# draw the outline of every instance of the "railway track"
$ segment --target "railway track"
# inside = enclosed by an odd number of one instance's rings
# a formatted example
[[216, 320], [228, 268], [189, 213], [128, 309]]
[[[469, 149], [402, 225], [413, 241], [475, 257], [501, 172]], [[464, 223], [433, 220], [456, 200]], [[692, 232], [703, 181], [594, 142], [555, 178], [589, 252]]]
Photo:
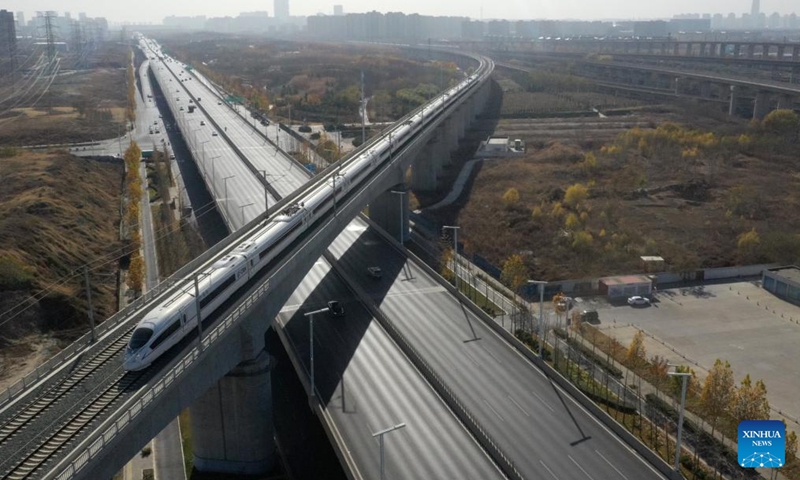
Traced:
[[123, 351], [127, 343], [129, 336], [133, 329], [130, 329], [106, 346], [97, 354], [39, 396], [13, 415], [13, 417], [0, 427], [0, 448], [33, 420], [53, 406], [56, 402], [82, 384], [110, 361]]
[[20, 459], [15, 461], [13, 466], [7, 467], [0, 473], [3, 479], [14, 480], [33, 479], [40, 468], [44, 465], [68, 443], [79, 435], [95, 420], [102, 416], [104, 412], [126, 394], [135, 391], [145, 383], [140, 381], [145, 378], [145, 372], [122, 372], [121, 367], [116, 370], [117, 378], [108, 385], [75, 413], [65, 423], [61, 425], [42, 442], [32, 450], [24, 454]]

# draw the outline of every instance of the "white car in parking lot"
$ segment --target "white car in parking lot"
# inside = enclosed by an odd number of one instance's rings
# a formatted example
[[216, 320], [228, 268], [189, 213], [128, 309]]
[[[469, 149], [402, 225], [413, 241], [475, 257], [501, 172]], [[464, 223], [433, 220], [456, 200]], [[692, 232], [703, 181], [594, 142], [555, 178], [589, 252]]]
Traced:
[[650, 305], [650, 301], [648, 298], [639, 296], [633, 296], [627, 299], [627, 301], [629, 305], [636, 306], [645, 306]]

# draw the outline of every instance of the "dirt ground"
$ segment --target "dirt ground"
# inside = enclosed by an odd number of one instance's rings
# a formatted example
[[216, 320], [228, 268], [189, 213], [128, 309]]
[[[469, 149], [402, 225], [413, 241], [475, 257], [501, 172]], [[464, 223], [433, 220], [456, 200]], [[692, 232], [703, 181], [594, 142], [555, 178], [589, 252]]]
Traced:
[[[726, 136], [749, 131], [747, 121], [726, 118], [713, 112], [703, 114], [699, 105], [640, 106], [623, 116], [581, 118], [485, 119], [477, 126], [495, 135], [524, 140], [528, 148], [523, 157], [485, 160], [474, 174], [468, 194], [452, 206], [424, 213], [440, 223], [461, 225], [459, 237], [468, 253], [478, 253], [500, 268], [512, 254], [521, 254], [532, 278], [564, 279], [586, 278], [641, 271], [641, 255], [659, 255], [665, 258], [668, 268], [677, 271], [773, 260], [765, 250], [778, 250], [779, 240], [797, 243], [794, 234], [800, 230], [800, 219], [796, 214], [800, 199], [796, 194], [800, 161], [795, 155], [760, 155], [738, 152], [709, 161], [699, 162], [627, 157], [624, 161], [604, 160], [599, 150], [632, 128], [651, 130], [667, 121]], [[760, 235], [763, 252], [746, 259], [737, 244], [739, 236], [754, 228]], [[576, 182], [588, 186], [589, 195], [579, 208], [569, 208], [564, 202], [565, 192]], [[585, 245], [575, 246], [573, 228], [564, 227], [569, 214], [576, 215], [578, 228], [592, 235]], [[731, 214], [736, 194], [757, 205], [755, 214]], [[601, 159], [595, 172], [588, 175], [581, 164], [590, 151]], [[418, 195], [423, 209], [446, 195], [449, 185], [435, 195]], [[512, 188], [519, 192], [519, 201], [511, 205], [502, 196]], [[556, 203], [564, 207], [563, 213], [552, 213]], [[793, 261], [785, 255], [781, 261]]]
[[[0, 104], [0, 145], [26, 146], [31, 145], [48, 145], [83, 142], [116, 137], [120, 128], [124, 129], [123, 119], [126, 100], [125, 93], [125, 69], [104, 68], [95, 70], [66, 72], [58, 76], [47, 93], [37, 102], [26, 105], [15, 105], [12, 109]], [[79, 113], [78, 105], [85, 105], [91, 108], [92, 112]], [[0, 92], [5, 92], [4, 85], [0, 85]]]

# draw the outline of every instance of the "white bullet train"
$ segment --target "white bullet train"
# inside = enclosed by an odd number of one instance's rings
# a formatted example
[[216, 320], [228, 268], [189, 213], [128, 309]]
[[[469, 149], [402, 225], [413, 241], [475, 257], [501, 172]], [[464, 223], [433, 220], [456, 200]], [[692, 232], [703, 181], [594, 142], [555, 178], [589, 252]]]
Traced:
[[211, 266], [198, 275], [199, 302], [195, 302], [195, 288], [192, 282], [152, 309], [136, 326], [125, 351], [122, 369], [132, 371], [144, 369], [197, 327], [199, 305], [201, 318], [205, 319], [264, 267], [268, 264], [309, 227], [332, 210], [335, 200], [341, 199], [390, 158], [391, 149], [401, 148], [407, 139], [417, 132], [427, 120], [434, 118], [456, 98], [468, 91], [479, 79], [478, 74], [473, 74], [398, 125], [363, 152], [343, 165], [335, 176], [316, 186], [297, 203], [293, 204]]

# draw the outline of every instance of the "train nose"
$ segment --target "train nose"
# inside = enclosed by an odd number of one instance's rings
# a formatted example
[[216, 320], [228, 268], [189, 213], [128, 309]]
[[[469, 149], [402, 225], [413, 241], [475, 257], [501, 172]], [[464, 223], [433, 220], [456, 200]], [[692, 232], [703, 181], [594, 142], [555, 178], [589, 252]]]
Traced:
[[126, 352], [123, 362], [123, 370], [129, 371], [133, 371], [137, 370], [141, 368], [141, 361], [140, 357], [141, 355], [129, 352]]

